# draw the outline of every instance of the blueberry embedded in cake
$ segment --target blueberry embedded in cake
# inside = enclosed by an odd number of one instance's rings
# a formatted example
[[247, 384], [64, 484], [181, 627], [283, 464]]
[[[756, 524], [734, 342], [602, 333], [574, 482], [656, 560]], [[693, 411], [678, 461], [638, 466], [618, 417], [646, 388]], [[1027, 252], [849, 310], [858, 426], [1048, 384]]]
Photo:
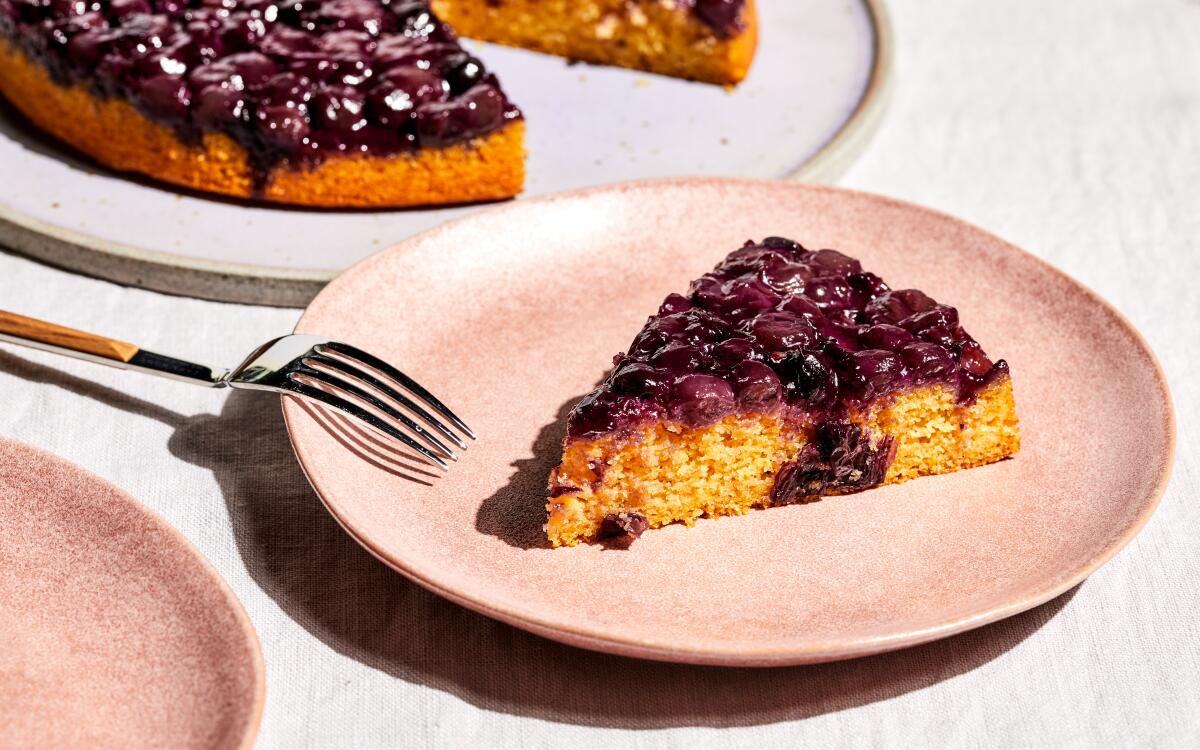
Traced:
[[431, 11], [427, 2], [397, 0], [0, 0], [0, 90], [38, 126], [107, 165], [202, 190], [289, 203], [331, 206], [411, 205], [503, 198], [519, 193], [523, 180], [523, 125], [521, 114], [482, 63], [459, 46], [455, 33]]
[[464, 36], [545, 52], [581, 61], [638, 69], [670, 76], [725, 85], [735, 85], [746, 77], [756, 50], [758, 25], [754, 0], [433, 0], [433, 8]]
[[957, 311], [917, 290], [894, 290], [855, 260], [833, 250], [811, 251], [788, 239], [770, 238], [759, 244], [749, 242], [691, 285], [688, 295], [671, 294], [622, 355], [605, 381], [570, 412], [561, 463], [551, 474], [546, 532], [554, 547], [612, 538], [629, 540], [648, 528], [793, 503], [988, 464], [1016, 454], [1020, 440], [1008, 366], [1003, 360], [992, 361], [961, 325]]

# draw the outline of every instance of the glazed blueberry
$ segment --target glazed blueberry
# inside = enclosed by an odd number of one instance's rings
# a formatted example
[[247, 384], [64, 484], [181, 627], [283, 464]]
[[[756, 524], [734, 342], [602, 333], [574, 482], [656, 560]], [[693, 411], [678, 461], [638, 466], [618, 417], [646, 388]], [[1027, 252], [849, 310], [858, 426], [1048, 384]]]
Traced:
[[417, 136], [422, 145], [438, 146], [460, 141], [473, 133], [488, 132], [499, 126], [505, 118], [505, 106], [504, 97], [495, 86], [485, 83], [477, 86], [461, 96], [450, 101], [427, 104], [418, 109], [416, 115]]
[[481, 81], [487, 73], [480, 59], [465, 53], [456, 53], [445, 58], [442, 64], [442, 71], [451, 91], [456, 94], [464, 93]]
[[715, 368], [721, 371], [733, 371], [741, 363], [751, 361], [760, 361], [762, 357], [754, 339], [737, 337], [725, 340], [711, 347], [709, 354]]
[[660, 307], [659, 315], [667, 315], [679, 312], [685, 312], [693, 308], [692, 303], [684, 296], [677, 294], [670, 294]]
[[881, 393], [887, 393], [896, 382], [904, 373], [904, 362], [902, 357], [891, 351], [876, 349], [869, 349], [855, 352], [844, 358], [841, 373], [848, 386], [856, 387], [862, 396], [868, 397]]
[[745, 4], [745, 0], [694, 0], [694, 11], [701, 20], [708, 25], [719, 35], [723, 37], [732, 36], [742, 29], [741, 11]]
[[214, 85], [202, 89], [194, 102], [193, 113], [196, 123], [202, 127], [215, 130], [227, 128], [235, 124], [245, 122], [248, 116], [248, 105], [243, 92], [230, 86]]
[[[833, 250], [810, 251], [784, 238], [769, 238], [760, 244], [748, 243], [691, 285], [689, 296], [670, 294], [632, 343], [627, 353], [616, 356], [614, 373], [572, 415], [568, 432], [574, 439], [633, 428], [646, 418], [667, 416], [690, 425], [708, 424], [734, 411], [753, 412], [783, 408], [815, 424], [845, 423], [851, 413], [900, 390], [930, 384], [948, 385], [964, 403], [1009, 370], [1003, 361], [993, 363], [961, 326], [957, 311], [916, 290], [892, 290], [876, 275], [863, 271], [858, 261]], [[790, 494], [810, 485], [846, 486], [845, 471], [877, 472], [887, 448], [862, 446], [862, 436], [843, 431], [829, 436], [827, 449], [810, 457], [807, 466], [795, 469]]]
[[903, 347], [900, 353], [906, 368], [917, 378], [924, 381], [933, 380], [953, 370], [955, 363], [950, 353], [944, 348], [935, 344], [924, 342], [914, 342]]
[[750, 331], [767, 351], [780, 352], [804, 348], [810, 348], [816, 345], [821, 337], [810, 318], [798, 317], [786, 311], [773, 311], [759, 314], [750, 325]]
[[243, 51], [251, 51], [260, 43], [267, 33], [268, 24], [261, 15], [252, 15], [248, 13], [235, 13], [207, 27], [212, 30], [203, 35], [203, 45], [212, 51], [208, 56], [215, 57], [222, 53], [228, 54]]
[[419, 7], [405, 13], [400, 17], [398, 25], [400, 33], [409, 38], [426, 38], [434, 35], [438, 30], [439, 23], [430, 11]]
[[734, 368], [732, 378], [737, 397], [738, 406], [747, 411], [766, 410], [776, 405], [782, 397], [782, 385], [778, 376], [770, 367], [760, 362], [752, 361], [743, 361]]
[[109, 40], [109, 35], [104, 29], [89, 29], [71, 37], [66, 48], [66, 60], [69, 65], [85, 69], [94, 67], [103, 56]]
[[400, 128], [405, 127], [416, 118], [416, 109], [424, 105], [447, 101], [449, 88], [445, 80], [431, 72], [413, 68], [399, 68], [383, 74], [368, 96], [369, 107], [374, 120], [385, 126]]
[[694, 372], [702, 370], [707, 363], [707, 359], [701, 350], [689, 344], [677, 341], [667, 345], [654, 354], [649, 360], [656, 367], [675, 372]]
[[958, 313], [955, 308], [938, 304], [926, 310], [915, 313], [900, 321], [898, 325], [908, 331], [916, 334], [935, 327], [940, 327], [949, 331], [958, 327]]
[[385, 31], [389, 31], [395, 27], [395, 19], [383, 4], [369, 0], [327, 0], [319, 5], [316, 15], [316, 21], [324, 30], [345, 30], [362, 31], [375, 36]]
[[657, 401], [665, 401], [670, 394], [671, 386], [669, 374], [664, 371], [645, 363], [633, 363], [616, 371], [613, 377], [613, 388], [618, 392]]
[[428, 0], [112, 0], [103, 3], [80, 0], [0, 0], [0, 32], [42, 63], [63, 84], [87, 83], [96, 95], [132, 98], [147, 117], [173, 127], [191, 141], [203, 131], [225, 132], [249, 152], [260, 188], [280, 161], [315, 163], [334, 153], [352, 151], [384, 155], [425, 146], [451, 145], [486, 135], [520, 115], [479, 60], [462, 50], [453, 32], [430, 11]]
[[875, 324], [864, 329], [860, 334], [860, 343], [864, 348], [897, 351], [906, 344], [916, 340], [914, 335], [906, 330], [897, 326], [886, 324]]
[[711, 424], [733, 412], [736, 404], [734, 391], [728, 382], [715, 376], [699, 374], [687, 374], [677, 379], [672, 389], [670, 409], [672, 417], [691, 426], [701, 426]]
[[782, 294], [788, 294], [803, 293], [806, 284], [814, 275], [812, 271], [808, 266], [781, 259], [777, 261], [764, 263], [760, 275], [763, 281], [773, 290]]
[[351, 140], [356, 132], [367, 126], [365, 97], [354, 87], [346, 85], [328, 85], [320, 88], [314, 95], [309, 107], [312, 119], [317, 126], [344, 140]]
[[987, 374], [992, 368], [992, 363], [987, 357], [978, 343], [972, 340], [968, 340], [962, 344], [960, 351], [959, 362], [964, 371], [973, 376], [981, 377]]
[[400, 35], [392, 35], [379, 40], [373, 53], [373, 66], [381, 72], [399, 68], [411, 68], [422, 71], [431, 71], [437, 74], [440, 69], [439, 63], [446, 57], [458, 51], [456, 46], [449, 44], [428, 43], [423, 40], [416, 40]]
[[934, 307], [937, 303], [919, 290], [890, 290], [884, 292], [866, 304], [863, 310], [863, 316], [867, 322], [876, 323], [888, 323], [897, 324], [907, 319], [915, 313], [926, 311]]
[[310, 132], [310, 128], [305, 109], [300, 105], [293, 102], [286, 102], [278, 104], [263, 104], [255, 110], [256, 121], [260, 136], [272, 144], [288, 150], [298, 150], [305, 142]]
[[163, 73], [142, 82], [138, 91], [138, 100], [142, 107], [151, 114], [166, 119], [181, 119], [186, 118], [191, 101], [191, 92], [182, 76]]

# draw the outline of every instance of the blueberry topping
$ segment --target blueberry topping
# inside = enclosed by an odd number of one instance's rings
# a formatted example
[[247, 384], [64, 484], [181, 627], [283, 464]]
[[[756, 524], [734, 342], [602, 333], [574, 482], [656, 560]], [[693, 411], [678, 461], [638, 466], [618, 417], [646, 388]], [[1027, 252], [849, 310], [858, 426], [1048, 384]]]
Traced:
[[783, 409], [808, 424], [844, 423], [853, 413], [906, 388], [931, 384], [949, 385], [963, 402], [970, 402], [980, 390], [1009, 372], [1003, 361], [993, 363], [960, 325], [958, 312], [916, 290], [892, 290], [876, 275], [863, 271], [858, 261], [834, 250], [811, 251], [788, 239], [770, 238], [760, 243], [748, 243], [690, 286], [689, 295], [670, 294], [625, 352], [617, 356], [611, 376], [573, 411], [568, 430], [575, 439], [629, 429], [648, 419], [669, 419], [693, 426], [708, 425], [733, 412], [762, 413]]

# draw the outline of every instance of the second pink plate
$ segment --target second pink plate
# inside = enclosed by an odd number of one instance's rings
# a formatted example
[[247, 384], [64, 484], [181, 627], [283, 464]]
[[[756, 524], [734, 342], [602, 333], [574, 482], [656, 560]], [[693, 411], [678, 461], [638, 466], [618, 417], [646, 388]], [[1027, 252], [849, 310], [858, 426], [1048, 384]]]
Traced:
[[[1144, 525], [1166, 485], [1173, 448], [1173, 416], [1163, 375], [1141, 337], [1105, 302], [1044, 262], [975, 227], [927, 209], [863, 193], [784, 183], [703, 179], [634, 183], [506, 206], [428, 232], [357, 265], [325, 289], [306, 311], [298, 330], [343, 339], [388, 358], [439, 395], [475, 428], [480, 438], [444, 478], [426, 475], [371, 436], [292, 401], [284, 407], [300, 463], [335, 518], [372, 553], [426, 587], [475, 610], [569, 644], [641, 657], [732, 666], [818, 662], [879, 652], [947, 636], [1028, 609], [1072, 587], [1116, 553]], [[1023, 435], [1022, 451], [1013, 461], [808, 504], [648, 532], [626, 552], [590, 546], [549, 550], [542, 535], [546, 477], [557, 460], [567, 410], [596, 383], [668, 292], [681, 290], [743, 241], [785, 235], [812, 247], [835, 247], [861, 260], [895, 287], [915, 287], [959, 308], [965, 324], [991, 355], [1010, 361]]]
[[239, 601], [219, 574], [179, 532], [118, 488], [58, 457], [0, 437], [0, 748], [157, 748], [219, 750], [252, 747], [264, 709], [265, 671], [258, 638]]

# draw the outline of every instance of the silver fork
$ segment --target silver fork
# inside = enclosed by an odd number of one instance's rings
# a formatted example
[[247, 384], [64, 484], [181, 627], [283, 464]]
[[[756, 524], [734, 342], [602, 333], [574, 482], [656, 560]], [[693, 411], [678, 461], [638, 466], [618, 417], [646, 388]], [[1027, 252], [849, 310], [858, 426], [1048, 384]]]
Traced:
[[216, 369], [144, 350], [135, 345], [0, 310], [0, 340], [110, 366], [147, 373], [214, 388], [227, 387], [289, 394], [319, 402], [358, 420], [402, 443], [428, 462], [444, 470], [459, 457], [447, 443], [466, 449], [463, 437], [476, 438], [470, 428], [431, 393], [396, 368], [369, 353], [344, 343], [313, 335], [289, 335], [264, 343], [233, 370]]

